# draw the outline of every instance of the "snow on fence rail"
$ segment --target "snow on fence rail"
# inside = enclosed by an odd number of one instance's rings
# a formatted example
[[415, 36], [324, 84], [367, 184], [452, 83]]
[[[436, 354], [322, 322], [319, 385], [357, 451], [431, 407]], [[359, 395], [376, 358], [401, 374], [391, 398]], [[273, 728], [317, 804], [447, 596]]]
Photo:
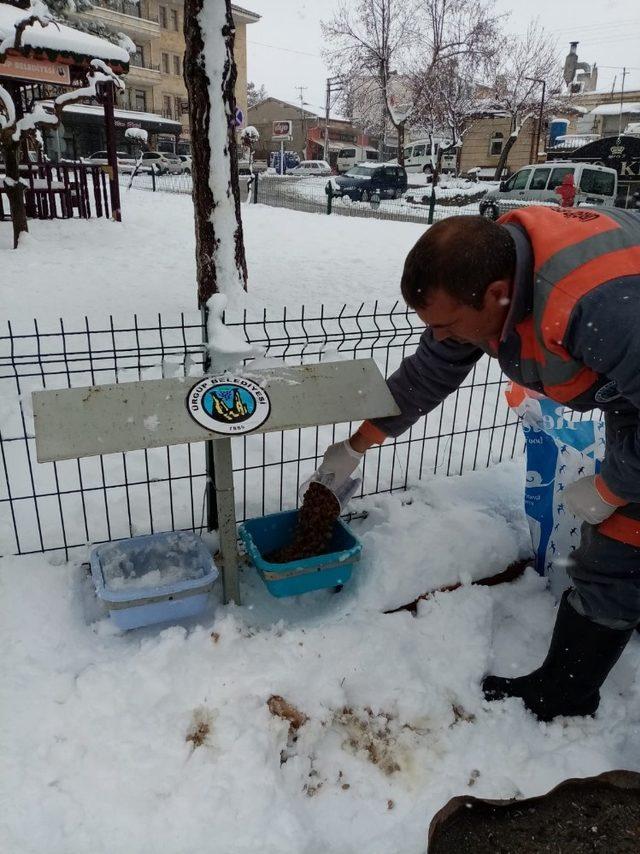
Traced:
[[[205, 452], [201, 444], [152, 449], [46, 464], [37, 464], [30, 397], [33, 390], [151, 379], [163, 376], [198, 376], [202, 369], [202, 331], [199, 313], [170, 316], [110, 318], [105, 322], [34, 321], [26, 327], [8, 322], [0, 337], [0, 554], [60, 551], [65, 555], [90, 543], [164, 530], [202, 530], [204, 523]], [[425, 475], [436, 473], [456, 474], [512, 457], [518, 446], [517, 420], [503, 402], [505, 381], [496, 362], [484, 358], [456, 393], [399, 439], [369, 452], [365, 458], [362, 496], [405, 488]], [[416, 346], [423, 328], [415, 316], [397, 303], [384, 306], [378, 302], [354, 307], [306, 307], [226, 316], [227, 325], [240, 328], [248, 340], [264, 348], [268, 359], [294, 364], [372, 356], [387, 377]], [[328, 443], [347, 436], [352, 425], [347, 424], [240, 437], [234, 440], [235, 488], [238, 520], [296, 506], [299, 486], [316, 467]]]

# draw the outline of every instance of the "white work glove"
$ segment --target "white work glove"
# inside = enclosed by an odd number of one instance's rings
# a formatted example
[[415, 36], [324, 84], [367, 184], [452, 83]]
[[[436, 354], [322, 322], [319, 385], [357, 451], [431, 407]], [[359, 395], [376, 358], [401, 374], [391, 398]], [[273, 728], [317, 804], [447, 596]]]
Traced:
[[364, 454], [353, 449], [348, 439], [328, 447], [323, 457], [323, 461], [318, 470], [321, 481], [336, 492], [353, 473], [360, 463]]
[[599, 493], [596, 484], [596, 475], [581, 478], [568, 486], [564, 492], [564, 501], [569, 510], [576, 516], [593, 525], [598, 525], [611, 516], [620, 506], [609, 503]]

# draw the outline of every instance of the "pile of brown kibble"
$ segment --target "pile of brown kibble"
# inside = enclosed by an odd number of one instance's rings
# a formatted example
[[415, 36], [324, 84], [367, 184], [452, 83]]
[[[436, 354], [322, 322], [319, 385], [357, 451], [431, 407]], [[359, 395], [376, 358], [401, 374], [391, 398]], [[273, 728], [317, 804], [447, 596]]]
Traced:
[[312, 482], [305, 493], [303, 503], [298, 513], [298, 519], [292, 542], [266, 556], [267, 561], [274, 563], [283, 563], [321, 555], [327, 552], [331, 540], [334, 524], [340, 513], [340, 506], [336, 497], [328, 488], [317, 482]]

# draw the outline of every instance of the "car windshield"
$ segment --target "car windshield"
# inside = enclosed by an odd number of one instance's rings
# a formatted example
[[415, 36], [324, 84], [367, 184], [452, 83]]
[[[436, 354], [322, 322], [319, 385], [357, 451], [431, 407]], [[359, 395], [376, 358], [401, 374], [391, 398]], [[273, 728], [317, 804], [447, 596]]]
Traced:
[[364, 166], [355, 166], [354, 168], [350, 169], [347, 173], [348, 176], [364, 176], [371, 177], [372, 173], [371, 169]]

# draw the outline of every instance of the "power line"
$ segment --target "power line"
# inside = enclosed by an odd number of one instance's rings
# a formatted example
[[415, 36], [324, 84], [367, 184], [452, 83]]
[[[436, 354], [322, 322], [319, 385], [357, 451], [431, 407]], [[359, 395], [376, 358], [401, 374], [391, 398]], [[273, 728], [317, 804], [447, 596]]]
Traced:
[[248, 45], [255, 45], [269, 48], [285, 52], [318, 58], [322, 58], [320, 54], [307, 52], [283, 47], [270, 44], [252, 41], [248, 41]]

